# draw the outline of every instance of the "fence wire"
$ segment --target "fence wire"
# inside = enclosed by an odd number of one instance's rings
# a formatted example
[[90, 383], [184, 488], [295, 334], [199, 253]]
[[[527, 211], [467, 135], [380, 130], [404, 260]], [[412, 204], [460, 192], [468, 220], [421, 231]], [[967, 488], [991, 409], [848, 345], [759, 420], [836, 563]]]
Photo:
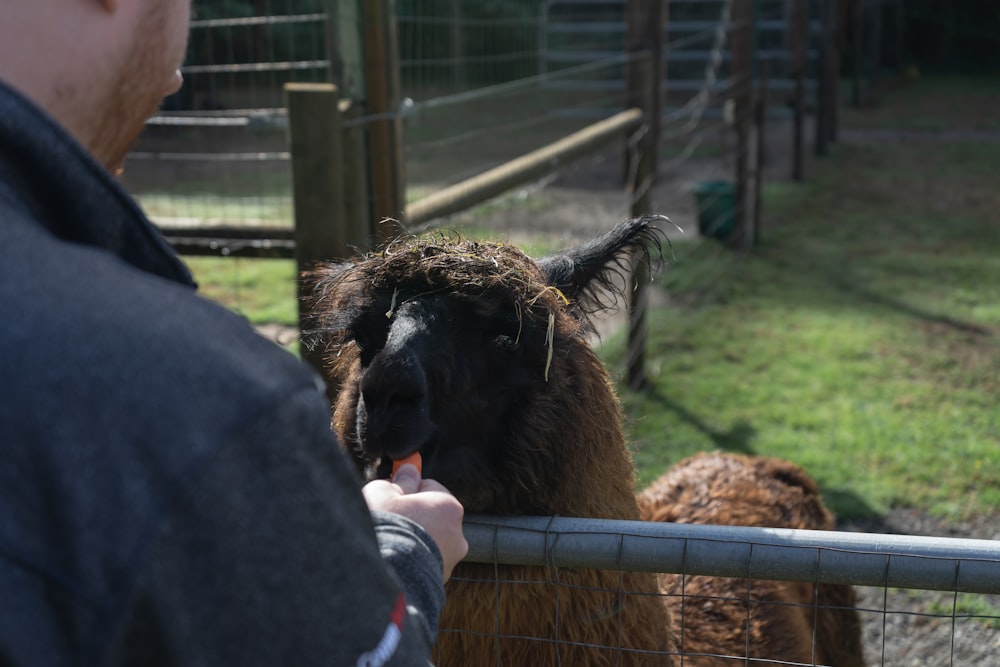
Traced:
[[[465, 530], [471, 549], [466, 561], [488, 565], [484, 571], [456, 571], [455, 581], [496, 587], [497, 594], [481, 603], [499, 605], [504, 587], [544, 588], [551, 602], [518, 611], [537, 619], [537, 632], [515, 634], [505, 630], [505, 620], [517, 611], [495, 609], [495, 632], [480, 639], [495, 643], [498, 657], [513, 646], [551, 644], [559, 650], [590, 650], [596, 653], [619, 652], [608, 664], [638, 656], [651, 658], [655, 654], [641, 647], [600, 645], [574, 640], [573, 624], [594, 622], [567, 614], [567, 599], [592, 593], [628, 596], [657, 597], [672, 611], [671, 627], [678, 641], [678, 650], [662, 652], [675, 658], [675, 664], [744, 665], [752, 656], [754, 665], [823, 665], [822, 651], [829, 651], [830, 626], [815, 623], [817, 618], [848, 620], [856, 612], [867, 665], [991, 665], [1000, 643], [1000, 542], [990, 540], [673, 524], [550, 517], [501, 517], [468, 516]], [[796, 659], [780, 652], [769, 654], [750, 637], [767, 617], [797, 613], [813, 623]], [[707, 629], [694, 625], [711, 617], [702, 611], [714, 607], [720, 619], [744, 618], [745, 649], [727, 654], [704, 642]], [[808, 603], [772, 595], [767, 581], [801, 581], [813, 595]], [[661, 572], [656, 590], [623, 589], [621, 572]], [[590, 587], [578, 575], [589, 568], [618, 571], [614, 586]], [[853, 585], [857, 598], [851, 605], [830, 595], [829, 585]], [[462, 634], [471, 631], [460, 626], [441, 628], [444, 634]], [[525, 566], [535, 567], [545, 574], [526, 574]], [[620, 627], [618, 636], [629, 637], [629, 627]]]
[[[626, 3], [544, 2], [538, 12], [506, 7], [491, 12], [458, 2], [443, 6], [406, 5], [397, 15], [404, 103], [397, 116], [403, 120], [407, 181], [415, 195], [458, 181], [585, 127], [595, 116], [577, 112], [597, 109], [601, 118], [622, 110]], [[319, 0], [269, 0], [256, 4], [257, 16], [226, 14], [228, 5], [196, 2], [189, 56], [183, 69], [187, 83], [150, 122], [149, 130], [130, 157], [124, 181], [163, 226], [188, 225], [199, 218], [232, 226], [291, 225], [290, 175], [285, 140], [287, 118], [280, 86], [287, 81], [325, 81], [333, 77], [330, 34], [348, 35], [358, 27], [337, 24], [331, 31], [326, 5]], [[688, 94], [689, 100], [666, 114], [665, 140], [684, 142], [681, 151], [667, 160], [666, 169], [679, 169], [705, 142], [701, 121], [725, 89], [717, 83], [728, 58], [724, 46], [731, 0], [704, 3], [674, 0], [668, 25], [667, 59], [672, 73], [679, 67], [703, 67], [702, 77], [673, 83], [678, 101]], [[221, 161], [229, 164], [223, 173], [214, 166]], [[638, 198], [651, 183], [631, 194]]]
[[290, 227], [292, 222], [291, 179], [286, 134], [286, 113], [282, 85], [288, 81], [328, 81], [330, 66], [326, 34], [327, 6], [320, 0], [262, 0], [254, 5], [260, 15], [243, 15], [247, 8], [237, 3], [195, 2], [187, 57], [181, 70], [186, 82], [180, 91], [166, 100], [127, 159], [123, 182], [138, 198], [155, 222], [167, 229], [205, 226], [250, 227]]

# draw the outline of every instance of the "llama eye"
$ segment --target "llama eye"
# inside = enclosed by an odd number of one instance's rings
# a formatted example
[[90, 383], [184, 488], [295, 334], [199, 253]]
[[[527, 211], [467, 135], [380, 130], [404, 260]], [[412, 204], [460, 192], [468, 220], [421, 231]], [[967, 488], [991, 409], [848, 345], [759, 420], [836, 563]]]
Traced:
[[491, 334], [491, 340], [493, 345], [497, 348], [506, 351], [513, 351], [520, 345], [522, 332], [521, 327], [522, 323], [517, 317], [503, 313], [496, 313], [491, 318], [487, 329]]
[[363, 351], [370, 346], [368, 342], [367, 337], [359, 328], [352, 328], [349, 332], [350, 339], [359, 349]]
[[496, 348], [506, 351], [512, 351], [518, 348], [518, 343], [516, 339], [507, 335], [499, 335], [494, 338], [493, 343]]
[[362, 353], [363, 357], [372, 357], [384, 346], [385, 340], [385, 333], [384, 329], [367, 326], [364, 322], [357, 322], [350, 329], [349, 335], [351, 339]]
[[361, 342], [355, 339], [354, 342], [360, 353], [359, 357], [362, 367], [368, 367], [372, 362], [381, 349], [382, 347]]

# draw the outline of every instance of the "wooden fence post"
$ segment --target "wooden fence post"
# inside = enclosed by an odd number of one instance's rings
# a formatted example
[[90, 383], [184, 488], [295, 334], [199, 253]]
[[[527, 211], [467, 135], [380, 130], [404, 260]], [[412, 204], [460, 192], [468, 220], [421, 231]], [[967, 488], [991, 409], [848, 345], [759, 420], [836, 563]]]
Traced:
[[882, 47], [883, 5], [882, 0], [872, 0], [868, 11], [870, 28], [867, 32], [867, 49], [868, 53], [867, 66], [868, 99], [864, 101], [867, 105], [873, 105], [877, 103], [876, 98], [882, 64]]
[[[650, 124], [657, 121], [651, 117], [652, 98], [658, 95], [659, 80], [651, 75], [656, 70], [651, 57], [643, 57], [633, 62], [641, 75], [635, 80], [646, 82], [642, 103], [644, 124], [641, 130], [646, 132], [637, 142], [633, 178], [629, 186], [631, 193], [630, 214], [635, 217], [649, 214], [651, 210], [651, 192], [655, 177], [655, 161], [656, 147], [652, 140]], [[627, 365], [627, 383], [632, 390], [642, 389], [646, 384], [646, 350], [648, 333], [647, 324], [649, 266], [641, 256], [633, 259], [629, 282]]]
[[[302, 84], [290, 83], [285, 85], [288, 112], [293, 188], [295, 256], [299, 276], [319, 261], [345, 256], [346, 250], [343, 234], [344, 200], [343, 149], [339, 92], [333, 84]], [[300, 333], [310, 328], [304, 308], [305, 286], [301, 278], [298, 282], [298, 307]], [[315, 367], [320, 368], [319, 351], [311, 350], [304, 344], [300, 346], [301, 356]]]
[[463, 13], [461, 0], [450, 0], [450, 10], [449, 14], [450, 26], [450, 52], [452, 76], [452, 84], [459, 89], [464, 88], [467, 82], [467, 69], [465, 59], [465, 34]]
[[851, 9], [850, 14], [853, 26], [852, 35], [853, 57], [853, 83], [852, 106], [857, 107], [862, 106], [863, 96], [862, 84], [863, 74], [864, 48], [864, 8], [865, 0], [845, 0], [851, 3]]
[[756, 137], [753, 206], [753, 222], [751, 244], [757, 244], [761, 241], [762, 215], [762, 199], [761, 195], [764, 177], [764, 171], [766, 144], [766, 133], [768, 102], [768, 91], [770, 71], [770, 60], [762, 60], [761, 65], [756, 108], [756, 122], [757, 128]]
[[748, 208], [749, 160], [749, 133], [753, 110], [752, 72], [754, 13], [753, 0], [732, 0], [730, 47], [731, 51], [731, 93], [734, 105], [734, 124], [736, 136], [735, 187], [736, 208], [733, 232], [729, 239], [734, 246], [744, 249], [748, 248], [752, 241]]
[[[627, 79], [627, 106], [639, 106], [643, 111], [643, 134], [637, 143], [635, 156], [627, 149], [625, 159], [626, 173], [632, 177], [628, 186], [631, 191], [630, 213], [634, 218], [652, 213], [652, 189], [656, 179], [658, 167], [658, 150], [663, 92], [661, 86], [663, 79], [663, 38], [666, 16], [663, 0], [631, 0], [627, 6], [627, 46], [629, 57]], [[629, 284], [630, 290], [628, 344], [627, 382], [631, 389], [640, 389], [646, 385], [645, 362], [646, 355], [649, 266], [641, 257], [633, 261]]]
[[372, 195], [372, 213], [375, 227], [372, 231], [379, 237], [386, 239], [397, 236], [402, 229], [399, 221], [403, 218], [405, 207], [405, 171], [402, 150], [402, 125], [399, 114], [401, 100], [399, 72], [400, 68], [394, 4], [393, 0], [364, 0], [363, 5], [366, 92], [366, 114], [372, 118], [369, 125], [370, 167]]
[[361, 4], [364, 0], [324, 0], [323, 5], [326, 9], [327, 19], [325, 27], [327, 50], [331, 82], [337, 86], [342, 97], [356, 100], [365, 99], [365, 83], [363, 71], [363, 59], [362, 36], [359, 29], [361, 22]]
[[894, 64], [898, 73], [902, 73], [905, 69], [906, 65], [905, 60], [905, 10], [903, 0], [895, 0], [895, 5], [893, 15], [895, 37], [894, 48]]
[[791, 52], [792, 69], [795, 83], [794, 94], [793, 141], [792, 178], [797, 181], [804, 181], [804, 142], [803, 138], [805, 109], [805, 87], [807, 64], [808, 35], [807, 22], [806, 0], [792, 0], [791, 13], [792, 29]]
[[369, 196], [370, 188], [369, 173], [367, 169], [367, 148], [364, 127], [359, 121], [363, 112], [360, 105], [351, 100], [341, 100], [339, 106], [342, 127], [341, 136], [343, 156], [343, 233], [342, 240], [346, 249], [368, 250], [374, 245], [375, 239], [371, 226], [371, 209]]
[[831, 34], [828, 45], [829, 55], [827, 76], [829, 81], [827, 135], [828, 141], [834, 142], [838, 140], [840, 121], [840, 111], [843, 46], [843, 35], [846, 28], [842, 23], [845, 15], [841, 8], [847, 0], [826, 0], [830, 3], [827, 9]]
[[817, 71], [815, 126], [815, 138], [814, 151], [817, 156], [823, 156], [827, 154], [831, 133], [831, 124], [833, 116], [832, 106], [837, 103], [834, 92], [839, 82], [832, 79], [836, 72], [834, 60], [835, 56], [836, 22], [836, 0], [821, 0], [819, 10], [821, 26], [821, 41], [819, 49], [819, 61]]

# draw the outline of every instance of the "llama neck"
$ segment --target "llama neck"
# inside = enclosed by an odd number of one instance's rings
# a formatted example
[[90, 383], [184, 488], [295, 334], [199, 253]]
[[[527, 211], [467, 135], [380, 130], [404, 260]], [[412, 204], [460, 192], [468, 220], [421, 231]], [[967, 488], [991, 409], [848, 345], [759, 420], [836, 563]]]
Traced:
[[540, 501], [548, 514], [602, 518], [639, 519], [635, 495], [634, 464], [625, 439], [622, 411], [613, 387], [602, 363], [590, 349], [581, 343], [564, 356], [564, 360], [577, 360], [559, 380], [563, 384], [555, 394], [557, 401], [550, 415], [552, 428], [543, 436], [551, 440], [540, 444], [560, 453]]
[[[675, 643], [667, 609], [659, 596], [656, 575], [649, 573], [489, 564], [461, 563], [449, 582], [436, 655], [441, 667], [476, 664], [533, 665], [570, 664], [585, 667], [614, 664], [624, 667], [671, 666]], [[632, 459], [625, 442], [622, 413], [612, 385], [600, 360], [582, 342], [557, 345], [555, 355], [560, 360], [541, 396], [532, 402], [519, 431], [519, 451], [552, 453], [552, 459], [520, 474], [531, 480], [531, 495], [520, 504], [539, 514], [604, 518], [638, 519]], [[618, 645], [632, 650], [618, 652]]]

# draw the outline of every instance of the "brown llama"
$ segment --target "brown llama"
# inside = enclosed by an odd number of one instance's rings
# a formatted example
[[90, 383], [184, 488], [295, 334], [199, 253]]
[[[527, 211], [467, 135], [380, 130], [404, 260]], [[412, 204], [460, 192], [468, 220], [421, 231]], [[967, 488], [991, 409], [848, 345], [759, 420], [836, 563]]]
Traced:
[[[322, 266], [308, 276], [313, 283], [311, 343], [324, 346], [325, 372], [333, 399], [333, 428], [366, 479], [388, 476], [392, 460], [420, 451], [425, 475], [447, 485], [471, 514], [550, 515], [620, 519], [701, 520], [694, 512], [687, 514], [682, 486], [667, 475], [636, 501], [633, 462], [625, 439], [621, 408], [605, 368], [588, 344], [589, 314], [606, 305], [602, 299], [619, 284], [622, 266], [633, 254], [659, 248], [659, 233], [648, 218], [626, 221], [604, 236], [576, 248], [535, 262], [510, 245], [444, 238], [400, 240], [355, 261]], [[862, 665], [859, 652], [828, 654], [826, 636], [812, 640], [813, 587], [753, 582], [749, 616], [746, 582], [686, 577], [685, 594], [697, 589], [712, 598], [680, 605], [679, 578], [645, 573], [461, 563], [449, 583], [434, 658], [440, 665], [676, 665], [681, 642], [686, 653], [745, 655], [748, 618], [751, 656], [805, 662], [813, 655], [835, 665]], [[819, 507], [819, 514], [803, 521], [808, 528], [829, 528], [829, 514], [822, 508], [811, 482], [801, 472], [790, 477], [805, 494], [785, 501]], [[788, 480], [760, 471], [761, 483], [777, 487]], [[840, 637], [841, 629], [819, 624], [816, 634]], [[721, 495], [720, 502], [743, 503], [742, 497]], [[838, 600], [850, 603], [849, 588]]]
[[[708, 648], [720, 645], [720, 625], [730, 628], [724, 646], [745, 646], [748, 621], [747, 596], [761, 605], [751, 606], [749, 616], [751, 655], [813, 665], [864, 665], [860, 621], [855, 609], [855, 590], [848, 586], [689, 576], [661, 575], [661, 588], [666, 592], [685, 595], [669, 598], [674, 618], [684, 618], [684, 635], [678, 639], [682, 653], [722, 652]], [[789, 462], [771, 458], [715, 453], [698, 454], [678, 463], [637, 496], [642, 519], [651, 521], [819, 530], [835, 529], [834, 515], [823, 505], [816, 484], [802, 469]], [[685, 660], [692, 667], [720, 664], [709, 657]]]

